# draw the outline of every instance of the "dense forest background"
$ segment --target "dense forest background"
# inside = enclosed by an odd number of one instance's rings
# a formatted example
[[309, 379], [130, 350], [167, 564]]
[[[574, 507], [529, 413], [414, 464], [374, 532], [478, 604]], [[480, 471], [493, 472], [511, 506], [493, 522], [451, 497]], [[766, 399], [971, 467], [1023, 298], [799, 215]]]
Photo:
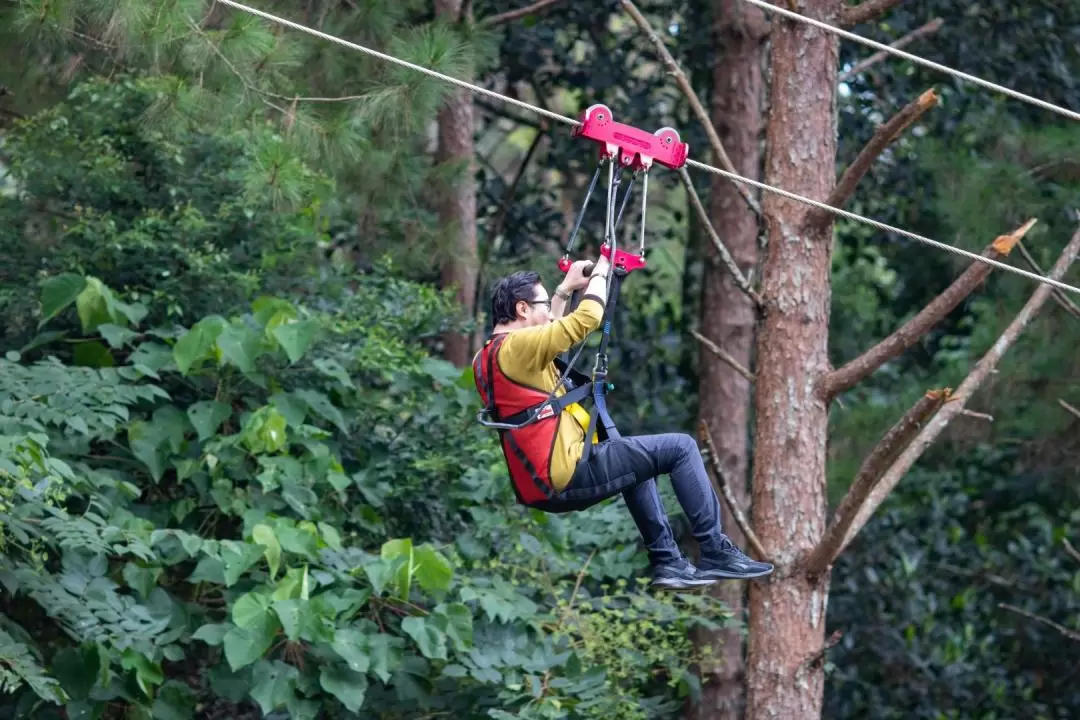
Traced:
[[[744, 611], [718, 595], [648, 593], [636, 530], [620, 502], [557, 518], [515, 506], [496, 438], [474, 421], [478, 402], [466, 361], [485, 334], [487, 288], [504, 272], [536, 267], [553, 288], [562, 245], [595, 164], [595, 150], [544, 118], [205, 0], [0, 0], [0, 718], [606, 718], [731, 717], [716, 710], [718, 639], [744, 635]], [[957, 418], [917, 462], [832, 567], [823, 650], [810, 664], [825, 676], [821, 715], [831, 718], [1073, 718], [1080, 710], [1080, 297], [1062, 292], [1045, 305]], [[974, 252], [1036, 217], [1021, 250], [1046, 272], [1080, 224], [1080, 129], [1070, 120], [894, 57], [855, 69], [872, 51], [847, 41], [839, 45], [836, 172], [846, 169], [883, 122], [930, 87], [939, 100], [876, 159], [847, 208]], [[261, 1], [258, 8], [573, 117], [596, 101], [643, 130], [675, 126], [697, 159], [711, 162], [707, 129], [624, 3], [428, 0]], [[676, 172], [650, 177], [648, 268], [627, 279], [613, 331], [611, 405], [622, 432], [698, 431], [698, 419], [726, 408], [700, 382], [716, 360], [697, 337], [731, 308], [710, 300], [711, 240]], [[1069, 108], [1080, 108], [1080, 8], [1047, 0], [965, 4], [896, 2], [856, 31], [887, 43], [941, 18], [905, 49]], [[835, 508], [881, 435], [930, 388], [956, 388], [1035, 290], [1029, 279], [995, 271], [920, 340], [829, 406], [826, 499]], [[828, 358], [838, 368], [909, 320], [969, 266], [968, 260], [843, 219], [834, 228]], [[730, 101], [714, 70], [734, 53], [730, 0], [642, 0], [637, 7], [709, 109]], [[691, 171], [697, 191], [717, 218], [727, 180]], [[603, 225], [598, 211], [583, 226], [580, 253], [596, 253]], [[679, 530], [678, 506], [662, 479], [663, 496]], [[1030, 270], [1019, 247], [1006, 261]]]

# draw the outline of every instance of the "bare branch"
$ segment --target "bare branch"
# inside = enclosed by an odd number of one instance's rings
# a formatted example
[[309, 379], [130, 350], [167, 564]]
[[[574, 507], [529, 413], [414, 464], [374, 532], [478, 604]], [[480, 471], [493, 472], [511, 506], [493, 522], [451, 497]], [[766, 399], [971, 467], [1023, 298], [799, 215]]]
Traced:
[[[913, 345], [934, 326], [942, 320], [979, 286], [994, 268], [986, 263], [973, 262], [952, 284], [932, 301], [920, 312], [892, 334], [864, 353], [826, 376], [824, 382], [824, 394], [830, 400], [851, 388], [870, 375], [887, 362], [897, 357]], [[1009, 235], [1000, 236], [983, 251], [982, 256], [993, 259], [1000, 259], [1008, 255], [1019, 240], [1037, 222], [1033, 218]]]
[[1076, 641], [1080, 641], [1080, 632], [1068, 628], [1044, 617], [1030, 612], [1006, 603], [998, 603], [1000, 608], [1010, 611], [1051, 627], [1069, 639]]
[[947, 400], [950, 389], [927, 391], [886, 433], [885, 433], [863, 462], [856, 477], [836, 511], [834, 518], [821, 540], [807, 557], [803, 568], [809, 576], [815, 577], [827, 571], [839, 554], [843, 542], [856, 516], [888, 468], [924, 426], [927, 420], [935, 414]]
[[1064, 537], [1062, 541], [1067, 553], [1075, 560], [1080, 563], [1080, 552], [1066, 539]]
[[850, 28], [860, 24], [874, 20], [902, 2], [904, 0], [865, 0], [861, 3], [853, 6], [845, 6], [841, 12], [839, 23], [841, 28]]
[[[897, 137], [938, 101], [938, 95], [931, 89], [925, 92], [876, 129], [872, 137], [856, 158], [846, 169], [825, 203], [834, 207], [842, 207], [851, 198], [858, 184], [867, 173], [881, 154]], [[832, 214], [815, 207], [808, 215], [807, 222], [811, 225], [818, 225], [830, 218]]]
[[[1075, 304], [1071, 298], [1058, 288], [1054, 288], [1053, 293], [1055, 300], [1070, 314], [1079, 319], [1080, 319], [1080, 308]], [[1018, 247], [1025, 260], [1031, 267], [1036, 272], [1041, 275], [1045, 274], [1040, 266], [1027, 249], [1022, 241], [1018, 243]]]
[[984, 420], [987, 422], [993, 423], [994, 419], [992, 415], [987, 414], [965, 409], [960, 412], [960, 415], [973, 418], [974, 419]]
[[[953, 418], [964, 408], [965, 404], [994, 370], [1001, 359], [1039, 312], [1051, 294], [1051, 286], [1040, 282], [1038, 287], [1018, 314], [975, 366], [953, 394], [947, 404], [936, 414], [886, 472], [857, 515], [841, 547], [841, 551], [866, 523], [871, 516], [931, 443], [943, 432]], [[1060, 281], [1080, 252], [1080, 230], [1077, 230], [1049, 274], [1050, 278]]]
[[703, 419], [699, 424], [699, 436], [706, 446], [706, 450], [712, 466], [714, 479], [718, 489], [727, 504], [736, 523], [746, 539], [748, 544], [760, 560], [765, 560], [768, 556], [763, 546], [736, 500], [723, 470], [707, 423]]
[[[926, 35], [932, 34], [941, 28], [944, 22], [942, 18], [936, 18], [932, 20], [889, 44], [889, 48], [899, 49]], [[881, 50], [861, 61], [839, 76], [838, 82], [845, 82], [850, 79], [889, 57], [889, 52]]]
[[748, 381], [752, 383], [756, 380], [755, 375], [739, 363], [736, 359], [713, 342], [695, 330], [691, 330], [692, 334], [699, 341], [718, 358], [729, 365]]
[[1080, 409], [1078, 409], [1069, 404], [1062, 399], [1059, 398], [1058, 401], [1061, 406], [1067, 411], [1079, 418], [1080, 418]]
[[489, 231], [489, 237], [493, 240], [497, 238], [502, 229], [518, 187], [529, 165], [541, 142], [547, 135], [547, 123], [542, 121], [542, 129], [535, 136], [529, 146], [526, 153], [504, 195], [497, 214], [493, 221]]
[[690, 201], [702, 224], [708, 233], [719, 254], [722, 263], [732, 275], [737, 285], [754, 303], [756, 307], [761, 308], [763, 303], [761, 297], [751, 286], [736, 264], [730, 252], [724, 244], [716, 231], [685, 167], [681, 167], [678, 172], [683, 183], [686, 188]]
[[520, 9], [509, 11], [482, 19], [478, 24], [482, 27], [492, 27], [511, 22], [526, 16], [533, 14], [538, 14], [551, 8], [563, 0], [538, 0], [538, 1]]
[[[648, 21], [631, 0], [621, 0], [621, 4], [637, 25], [653, 44], [665, 66], [688, 101], [692, 111], [704, 130], [717, 161], [726, 172], [738, 174], [728, 156], [707, 112], [683, 71]], [[744, 184], [732, 181], [737, 190], [757, 217], [759, 222], [763, 221], [763, 213], [760, 205]]]
[[539, 130], [545, 129], [544, 124], [540, 121], [518, 115], [500, 106], [494, 105], [476, 97], [473, 102], [479, 107], [495, 116], [512, 122]]

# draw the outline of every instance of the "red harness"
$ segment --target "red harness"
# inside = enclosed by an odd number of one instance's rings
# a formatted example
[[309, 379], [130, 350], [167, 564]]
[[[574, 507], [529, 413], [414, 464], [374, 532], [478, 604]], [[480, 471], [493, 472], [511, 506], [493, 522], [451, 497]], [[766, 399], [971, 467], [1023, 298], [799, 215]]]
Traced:
[[527, 505], [550, 498], [554, 492], [551, 485], [550, 468], [562, 403], [551, 404], [549, 393], [514, 382], [503, 373], [497, 361], [497, 354], [507, 335], [501, 334], [489, 339], [474, 359], [473, 366], [474, 378], [484, 404], [492, 410], [493, 419], [510, 424], [517, 417], [521, 417], [542, 405], [534, 420], [517, 429], [500, 429], [501, 444], [518, 502]]

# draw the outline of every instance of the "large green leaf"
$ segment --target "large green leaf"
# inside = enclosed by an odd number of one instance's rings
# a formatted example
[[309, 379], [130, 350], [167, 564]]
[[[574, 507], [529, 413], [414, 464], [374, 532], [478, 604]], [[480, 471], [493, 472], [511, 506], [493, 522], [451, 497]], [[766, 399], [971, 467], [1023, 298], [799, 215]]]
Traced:
[[330, 665], [323, 667], [320, 673], [320, 684], [322, 688], [339, 699], [350, 712], [359, 712], [364, 702], [368, 685], [367, 677], [343, 667]]
[[351, 670], [361, 673], [367, 672], [371, 665], [371, 658], [368, 652], [370, 643], [367, 635], [360, 630], [349, 628], [341, 628], [336, 631], [332, 643], [332, 648], [348, 665]]
[[41, 282], [42, 289], [40, 298], [42, 317], [39, 323], [39, 328], [43, 326], [74, 302], [86, 286], [86, 281], [83, 276], [70, 273], [66, 273], [47, 278]]
[[299, 677], [299, 670], [293, 666], [276, 660], [272, 662], [260, 662], [252, 670], [253, 686], [251, 690], [251, 696], [258, 704], [265, 716], [280, 707], [287, 705], [295, 696], [295, 690]]
[[261, 339], [257, 333], [242, 325], [233, 324], [225, 327], [216, 339], [217, 347], [224, 359], [238, 368], [245, 373], [252, 373], [255, 369], [255, 362], [260, 352]]
[[180, 372], [186, 375], [200, 361], [206, 358], [215, 347], [218, 337], [228, 324], [221, 316], [214, 315], [202, 319], [189, 329], [176, 343], [173, 349], [173, 357]]
[[268, 625], [263, 625], [256, 629], [236, 627], [231, 628], [224, 636], [223, 641], [225, 656], [230, 668], [235, 671], [247, 666], [262, 658], [273, 643], [275, 633], [268, 631]]
[[448, 560], [431, 546], [426, 544], [416, 548], [413, 554], [414, 576], [421, 588], [427, 591], [444, 591], [449, 589], [453, 574], [452, 568]]
[[282, 555], [282, 548], [272, 528], [265, 524], [258, 524], [252, 530], [252, 539], [256, 543], [265, 547], [264, 553], [267, 560], [270, 573], [271, 580], [275, 579], [280, 566]]
[[194, 403], [188, 407], [186, 412], [189, 420], [197, 432], [199, 441], [206, 441], [215, 434], [221, 423], [231, 415], [231, 406], [215, 400], [205, 400]]
[[310, 319], [278, 325], [272, 331], [274, 336], [286, 353], [292, 363], [297, 362], [307, 351], [313, 342], [318, 325], [315, 320]]
[[414, 640], [424, 656], [430, 659], [447, 659], [446, 633], [435, 623], [423, 617], [409, 616], [402, 621], [402, 630]]

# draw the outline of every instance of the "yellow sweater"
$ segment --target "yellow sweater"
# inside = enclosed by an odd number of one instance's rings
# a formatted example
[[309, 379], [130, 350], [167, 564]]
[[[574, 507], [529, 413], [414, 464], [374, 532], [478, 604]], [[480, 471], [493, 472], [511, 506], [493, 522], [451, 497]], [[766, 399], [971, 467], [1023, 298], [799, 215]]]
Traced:
[[[561, 376], [553, 361], [559, 355], [585, 339], [591, 331], [599, 327], [603, 317], [604, 305], [595, 295], [585, 295], [574, 311], [546, 325], [515, 330], [508, 333], [499, 350], [497, 361], [502, 372], [512, 381], [550, 393]], [[568, 406], [561, 414], [552, 455], [550, 474], [553, 486], [558, 492], [565, 488], [584, 449], [584, 438], [590, 415], [580, 404], [575, 403]], [[555, 395], [563, 395], [566, 391], [564, 386]], [[597, 439], [594, 433], [593, 442]]]

